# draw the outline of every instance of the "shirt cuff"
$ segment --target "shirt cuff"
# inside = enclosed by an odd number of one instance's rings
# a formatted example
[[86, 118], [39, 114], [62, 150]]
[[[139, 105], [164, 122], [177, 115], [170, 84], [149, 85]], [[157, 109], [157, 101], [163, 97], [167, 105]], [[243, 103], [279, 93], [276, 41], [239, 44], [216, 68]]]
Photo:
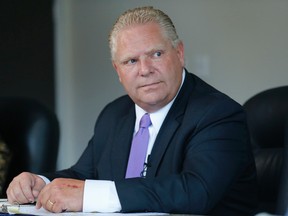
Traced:
[[118, 212], [121, 210], [121, 206], [115, 185], [116, 184], [112, 181], [96, 180], [87, 180], [86, 179], [84, 188], [83, 207], [83, 212]]
[[42, 179], [45, 183], [46, 184], [50, 183], [51, 181], [46, 177], [41, 175], [37, 175], [41, 178], [42, 178]]

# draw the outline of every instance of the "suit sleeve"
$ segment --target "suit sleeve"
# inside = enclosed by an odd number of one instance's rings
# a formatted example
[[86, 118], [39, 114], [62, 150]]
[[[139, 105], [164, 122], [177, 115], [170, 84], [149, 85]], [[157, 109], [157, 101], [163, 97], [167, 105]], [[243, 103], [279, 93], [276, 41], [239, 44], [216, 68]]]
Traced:
[[[104, 114], [105, 116], [105, 108], [100, 114], [95, 125], [94, 132], [94, 134], [88, 143], [88, 144], [81, 156], [78, 160], [72, 167], [54, 172], [50, 173], [46, 173], [42, 174], [50, 180], [52, 180], [56, 178], [73, 178], [82, 180], [91, 179], [98, 179], [97, 173], [95, 167], [101, 155], [103, 147], [104, 146], [106, 142], [105, 141], [109, 135], [107, 130], [102, 130], [102, 128], [106, 128], [103, 125], [103, 117], [105, 120]], [[98, 138], [98, 142], [95, 142], [95, 134], [99, 129], [102, 136]]]
[[[237, 196], [233, 197], [231, 190], [241, 190], [241, 186], [235, 187], [236, 183], [243, 174], [252, 163], [244, 114], [241, 107], [233, 101], [225, 99], [221, 102], [213, 103], [201, 109], [196, 107], [192, 108], [187, 107], [187, 111], [184, 115], [182, 123], [175, 134], [170, 146], [175, 145], [182, 149], [182, 153], [171, 157], [171, 160], [179, 160], [174, 162], [181, 165], [179, 170], [173, 171], [165, 176], [161, 175], [148, 179], [143, 178], [131, 179], [116, 182], [116, 186], [119, 198], [124, 212], [135, 211], [172, 212], [202, 214], [210, 213], [216, 206], [227, 194], [231, 194], [230, 199], [237, 198]], [[244, 188], [247, 181], [249, 185], [249, 179], [243, 180]], [[197, 115], [190, 114], [196, 109]], [[158, 169], [170, 169], [162, 166]]]

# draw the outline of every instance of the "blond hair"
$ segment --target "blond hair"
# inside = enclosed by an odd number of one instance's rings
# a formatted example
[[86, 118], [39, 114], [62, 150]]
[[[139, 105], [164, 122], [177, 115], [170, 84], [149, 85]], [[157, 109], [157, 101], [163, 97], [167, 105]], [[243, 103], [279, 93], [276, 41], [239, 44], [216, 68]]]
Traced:
[[129, 26], [136, 24], [144, 24], [152, 22], [157, 23], [158, 23], [163, 32], [164, 36], [171, 40], [172, 46], [176, 47], [180, 41], [180, 40], [177, 34], [176, 29], [171, 19], [162, 11], [158, 9], [156, 9], [150, 6], [146, 6], [148, 7], [140, 7], [128, 10], [125, 12], [118, 18], [113, 26], [109, 36], [109, 43], [111, 55], [112, 59], [114, 59], [114, 55], [116, 51], [116, 46], [118, 33], [123, 29]]

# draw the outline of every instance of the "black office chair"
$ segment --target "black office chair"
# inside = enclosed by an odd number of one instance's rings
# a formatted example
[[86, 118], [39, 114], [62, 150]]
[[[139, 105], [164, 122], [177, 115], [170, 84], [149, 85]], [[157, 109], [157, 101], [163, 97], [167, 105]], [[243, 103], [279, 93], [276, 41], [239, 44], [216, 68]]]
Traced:
[[[269, 89], [257, 94], [244, 103], [243, 106], [247, 113], [247, 120], [251, 138], [251, 142], [254, 152], [258, 178], [259, 192], [259, 208], [257, 212], [267, 212], [273, 214], [281, 214], [283, 215], [287, 207], [287, 177], [286, 180], [281, 180], [287, 176], [287, 160], [287, 144], [288, 130], [286, 129], [288, 122], [288, 85], [280, 87]], [[285, 186], [286, 187], [286, 191], [283, 191]]]
[[29, 171], [35, 173], [39, 173], [55, 171], [58, 151], [59, 139], [59, 124], [55, 114], [43, 105], [35, 100], [24, 98], [9, 98], [5, 97], [0, 99], [0, 137], [2, 141], [2, 149], [0, 152], [4, 153], [4, 159], [7, 158], [7, 164], [5, 176], [5, 180], [1, 186], [2, 197], [5, 196], [6, 189], [9, 183], [15, 176], [24, 171]]
[[287, 216], [288, 214], [288, 117], [286, 120], [285, 135], [284, 154], [284, 160], [282, 176], [280, 183], [280, 186], [281, 190], [279, 191], [278, 200], [277, 213], [282, 214]]

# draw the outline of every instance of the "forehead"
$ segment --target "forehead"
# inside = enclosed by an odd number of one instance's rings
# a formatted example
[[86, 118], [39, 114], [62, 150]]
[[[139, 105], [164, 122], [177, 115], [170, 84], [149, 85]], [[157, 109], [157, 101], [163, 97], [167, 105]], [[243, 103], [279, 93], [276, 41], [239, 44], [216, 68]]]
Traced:
[[117, 39], [118, 39], [118, 43], [126, 43], [133, 40], [133, 41], [138, 39], [141, 40], [145, 40], [145, 38], [149, 38], [151, 39], [155, 38], [163, 40], [164, 36], [164, 34], [159, 24], [152, 22], [144, 24], [134, 24], [124, 28], [119, 32]]
[[146, 24], [136, 24], [126, 27], [119, 32], [117, 37], [116, 50], [116, 55], [120, 55], [120, 56], [127, 52], [134, 53], [141, 52], [141, 51], [157, 49], [157, 47], [162, 47], [167, 46], [170, 42], [167, 38], [163, 33], [162, 29], [160, 27], [157, 23], [148, 23]]

